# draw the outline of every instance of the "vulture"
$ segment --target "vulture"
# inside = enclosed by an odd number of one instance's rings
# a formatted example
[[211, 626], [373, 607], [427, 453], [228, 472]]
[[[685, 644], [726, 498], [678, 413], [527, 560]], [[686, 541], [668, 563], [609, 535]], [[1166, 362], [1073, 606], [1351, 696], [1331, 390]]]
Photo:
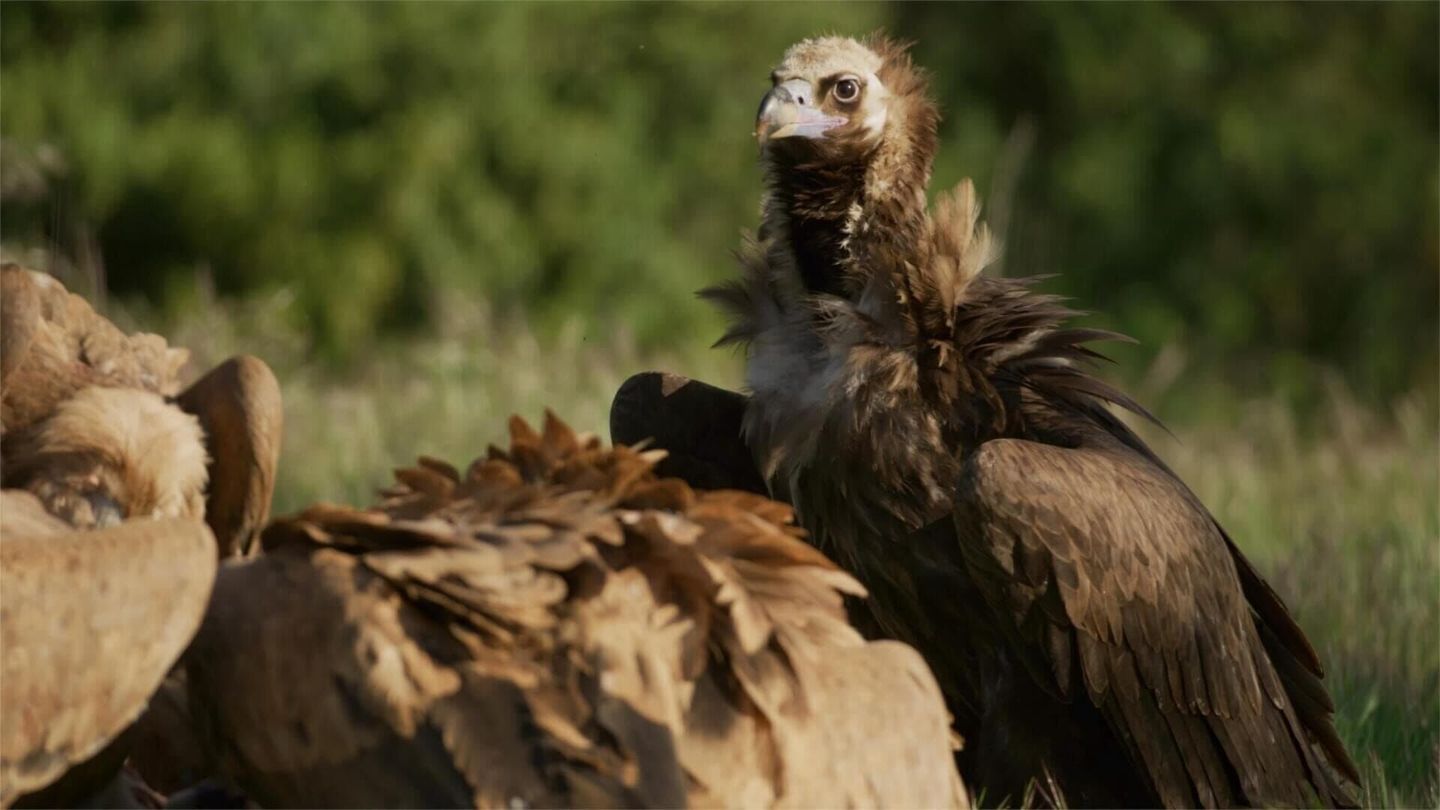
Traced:
[[[268, 365], [251, 355], [230, 358], [182, 390], [181, 375], [190, 353], [153, 334], [126, 334], [52, 277], [8, 263], [0, 267], [0, 451], [4, 458], [3, 483], [6, 488], [35, 488], [34, 472], [60, 474], [55, 462], [72, 467], [88, 463], [81, 454], [62, 450], [64, 442], [86, 444], [97, 437], [84, 435], [86, 423], [113, 422], [115, 439], [133, 442], [129, 445], [108, 447], [104, 463], [120, 474], [129, 466], [151, 464], [150, 473], [165, 475], [166, 457], [147, 443], [167, 431], [179, 447], [179, 431], [189, 434], [187, 454], [207, 457], [202, 503], [189, 505], [186, 513], [203, 515], [219, 545], [222, 558], [248, 551], [268, 518], [283, 424], [280, 388]], [[198, 420], [199, 433], [181, 422]]]
[[141, 717], [149, 701], [200, 625], [216, 570], [217, 546], [204, 522], [180, 517], [141, 518], [83, 531], [48, 513], [38, 497], [27, 492], [6, 489], [0, 497], [0, 684], [0, 807], [17, 802], [49, 807], [91, 800], [99, 806], [139, 806], [122, 791], [131, 783], [114, 779], [128, 751], [124, 733]]
[[127, 335], [50, 277], [7, 264], [0, 273], [0, 448], [4, 461], [0, 548], [4, 580], [0, 632], [0, 805], [133, 801], [125, 792], [101, 788], [132, 783], [138, 793], [156, 799], [132, 779], [112, 780], [136, 741], [155, 729], [152, 698], [175, 685], [169, 673], [201, 623], [219, 558], [243, 552], [268, 518], [282, 420], [278, 387], [266, 364], [250, 356], [228, 360], [182, 392], [179, 374], [189, 354], [152, 334]]
[[838, 806], [964, 807], [968, 800], [955, 769], [950, 723], [938, 685], [916, 651], [895, 641], [865, 641], [847, 620], [842, 597], [864, 594], [858, 583], [803, 540], [785, 505], [742, 491], [702, 491], [652, 472], [661, 452], [602, 445], [548, 415], [541, 432], [513, 418], [509, 450], [494, 449], [463, 471], [430, 457], [396, 473], [397, 481], [371, 509], [319, 504], [264, 529], [262, 554], [222, 566], [205, 620], [186, 659], [191, 714], [216, 773], [263, 806]]
[[1111, 411], [1110, 405], [1148, 416], [1140, 405], [1090, 372], [1096, 342], [1122, 336], [1070, 323], [1077, 314], [1027, 280], [982, 275], [996, 253], [968, 181], [926, 206], [939, 114], [905, 48], [879, 36], [863, 41], [829, 37], [800, 41], [775, 68], [755, 122], [765, 186], [761, 225], [739, 250], [742, 278], [704, 293], [732, 318], [720, 343], [746, 346], [748, 396], [649, 372], [626, 381], [611, 411], [615, 441], [653, 438], [692, 471], [764, 488], [792, 505], [813, 542], [861, 581], [871, 596], [855, 612], [868, 634], [898, 639], [918, 648], [937, 676], [965, 745], [958, 758], [966, 784], [989, 801], [1017, 800], [1031, 783], [1054, 789], [1053, 801], [1084, 806], [1350, 805], [1359, 775], [1336, 732], [1318, 655], [1278, 597], [1193, 492]]

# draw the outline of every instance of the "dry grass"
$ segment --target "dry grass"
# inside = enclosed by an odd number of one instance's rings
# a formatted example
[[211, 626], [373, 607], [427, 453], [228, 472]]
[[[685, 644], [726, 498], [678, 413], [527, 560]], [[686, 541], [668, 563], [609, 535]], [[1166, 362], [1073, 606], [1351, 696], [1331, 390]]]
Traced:
[[[1327, 680], [1337, 700], [1340, 730], [1366, 774], [1366, 806], [1437, 805], [1440, 749], [1440, 542], [1437, 406], [1434, 390], [1396, 402], [1383, 414], [1359, 407], [1337, 385], [1304, 426], [1274, 397], [1227, 406], [1238, 421], [1202, 420], [1171, 426], [1178, 439], [1149, 429], [1152, 444], [1198, 492], [1290, 605], [1329, 666]], [[166, 330], [172, 340], [195, 349], [198, 368], [241, 350], [260, 355], [275, 367], [286, 393], [287, 426], [276, 510], [287, 512], [317, 499], [366, 502], [394, 467], [423, 452], [463, 463], [502, 437], [509, 413], [535, 417], [548, 405], [579, 428], [604, 433], [610, 396], [627, 374], [646, 368], [668, 368], [733, 386], [740, 364], [731, 354], [687, 344], [669, 355], [642, 355], [626, 335], [589, 333], [577, 322], [553, 339], [541, 341], [521, 325], [465, 301], [447, 306], [433, 336], [391, 345], [356, 368], [340, 374], [307, 362], [304, 341], [281, 328], [288, 299], [279, 295], [223, 307], [205, 300]], [[153, 313], [128, 312], [119, 318], [154, 328]]]
[[1313, 424], [1302, 430], [1291, 413], [1271, 399], [1247, 404], [1238, 423], [1187, 425], [1178, 430], [1179, 440], [1156, 435], [1148, 437], [1177, 471], [1196, 490], [1289, 605], [1327, 663], [1327, 682], [1338, 704], [1338, 726], [1366, 776], [1366, 806], [1438, 805], [1436, 774], [1440, 762], [1440, 646], [1440, 520], [1437, 516], [1437, 494], [1440, 490], [1435, 396], [1402, 398], [1382, 415], [1357, 406], [1340, 387], [1333, 387]]

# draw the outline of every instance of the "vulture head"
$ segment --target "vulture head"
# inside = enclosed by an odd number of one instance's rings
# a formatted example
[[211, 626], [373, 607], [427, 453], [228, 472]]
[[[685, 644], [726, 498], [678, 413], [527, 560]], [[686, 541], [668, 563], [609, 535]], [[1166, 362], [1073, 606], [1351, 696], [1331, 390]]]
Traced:
[[841, 37], [806, 39], [790, 48], [771, 74], [772, 88], [761, 100], [755, 128], [766, 176], [767, 192], [761, 236], [792, 240], [803, 285], [812, 293], [849, 294], [863, 286], [856, 274], [864, 259], [849, 248], [850, 237], [863, 232], [892, 232], [890, 237], [910, 249], [922, 234], [913, 226], [924, 221], [925, 192], [936, 147], [937, 108], [928, 95], [926, 76], [912, 63], [905, 46], [877, 36], [862, 41]]
[[78, 528], [97, 528], [140, 517], [204, 519], [207, 476], [206, 444], [198, 420], [150, 391], [92, 386], [65, 401], [25, 439], [7, 461], [6, 480], [34, 493], [50, 512]]
[[[190, 353], [155, 334], [127, 334], [52, 276], [9, 263], [0, 264], [0, 451], [5, 457], [3, 486], [36, 490], [37, 475], [51, 491], [41, 500], [82, 529], [131, 516], [205, 516], [225, 558], [249, 551], [268, 517], [283, 429], [283, 407], [278, 381], [264, 361], [245, 355], [229, 358], [182, 391], [182, 372]], [[204, 488], [209, 485], [198, 507], [192, 495], [196, 487]], [[56, 500], [66, 490], [80, 499]], [[165, 464], [166, 453], [173, 453], [174, 465]], [[93, 500], [103, 490], [107, 502]]]

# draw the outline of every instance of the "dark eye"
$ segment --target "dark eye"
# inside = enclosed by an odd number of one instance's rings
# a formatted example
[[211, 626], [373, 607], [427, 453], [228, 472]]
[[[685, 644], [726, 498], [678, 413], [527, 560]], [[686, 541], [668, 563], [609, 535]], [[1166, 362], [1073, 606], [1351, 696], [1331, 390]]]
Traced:
[[851, 78], [845, 78], [835, 84], [832, 92], [837, 101], [844, 103], [849, 103], [854, 101], [858, 98], [860, 91], [860, 85], [857, 79]]

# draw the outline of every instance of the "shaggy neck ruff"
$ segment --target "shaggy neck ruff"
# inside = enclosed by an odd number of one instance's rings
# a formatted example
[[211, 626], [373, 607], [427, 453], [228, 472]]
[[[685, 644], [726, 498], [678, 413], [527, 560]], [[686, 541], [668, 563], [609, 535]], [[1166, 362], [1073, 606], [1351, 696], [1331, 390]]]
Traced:
[[893, 99], [887, 113], [885, 129], [878, 139], [869, 139], [860, 131], [845, 132], [830, 140], [783, 142], [772, 145], [765, 158], [766, 195], [760, 232], [762, 239], [772, 238], [788, 247], [805, 289], [813, 295], [830, 295], [855, 300], [873, 279], [904, 273], [904, 263], [926, 252], [928, 224], [926, 195], [936, 143], [937, 111], [923, 94]]

